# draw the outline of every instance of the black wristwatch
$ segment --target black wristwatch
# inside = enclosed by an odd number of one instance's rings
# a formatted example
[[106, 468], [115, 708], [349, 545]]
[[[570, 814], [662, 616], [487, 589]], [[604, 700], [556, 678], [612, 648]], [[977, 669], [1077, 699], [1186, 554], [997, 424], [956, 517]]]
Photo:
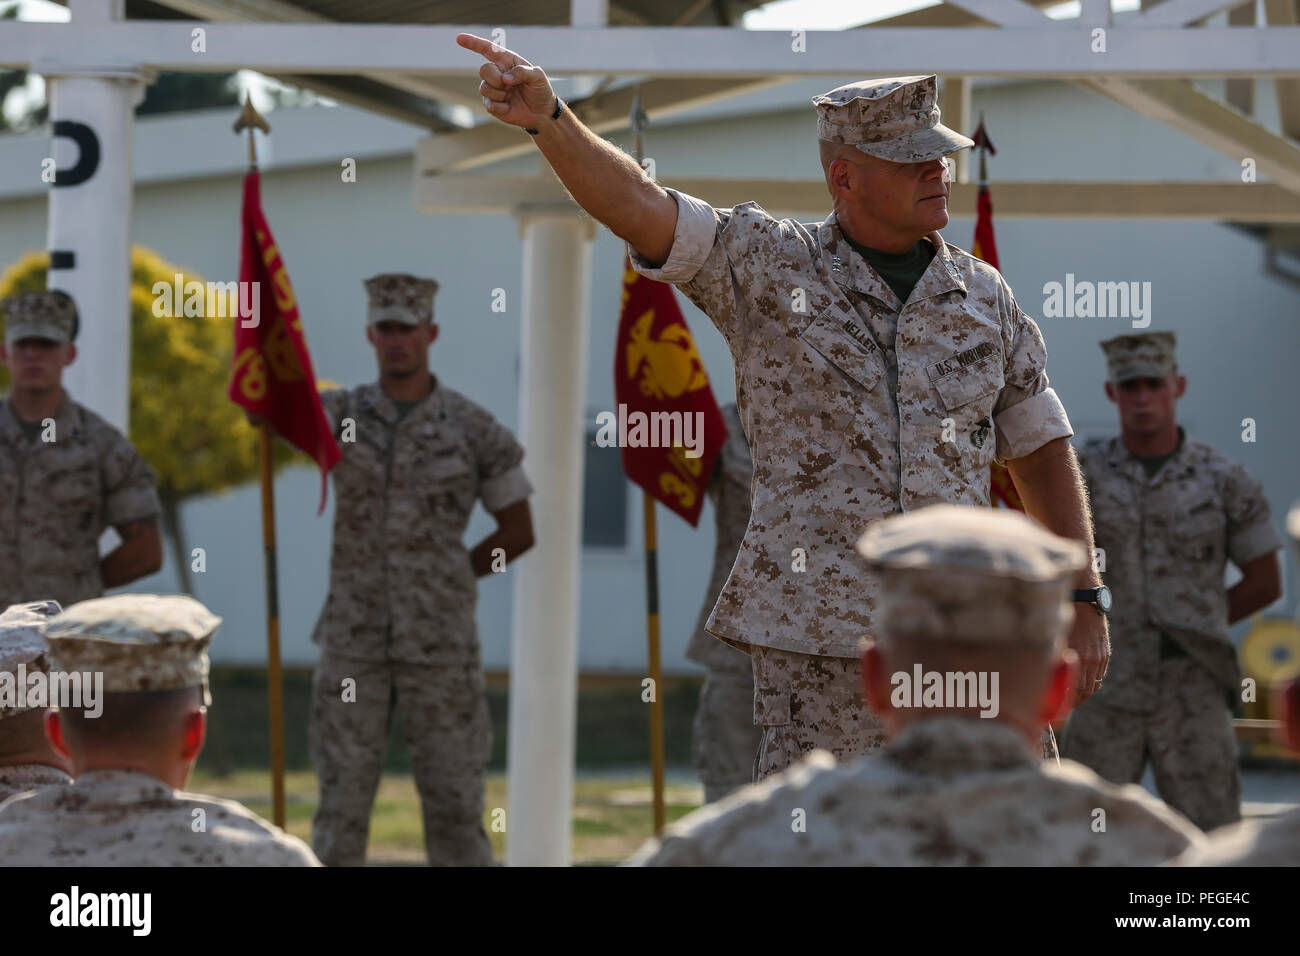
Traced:
[[1104, 585], [1093, 588], [1072, 590], [1072, 602], [1087, 604], [1093, 606], [1099, 614], [1104, 616], [1108, 614], [1112, 607], [1112, 596], [1108, 587]]
[[[556, 105], [554, 111], [551, 115], [552, 120], [558, 119], [562, 112], [564, 107], [564, 102], [556, 95]], [[535, 136], [539, 134], [539, 130], [531, 128], [524, 128], [525, 132]]]

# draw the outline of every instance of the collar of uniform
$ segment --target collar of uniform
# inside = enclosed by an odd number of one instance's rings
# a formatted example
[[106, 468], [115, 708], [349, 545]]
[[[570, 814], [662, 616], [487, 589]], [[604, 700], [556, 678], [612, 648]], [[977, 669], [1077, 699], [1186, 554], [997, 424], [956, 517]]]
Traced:
[[926, 237], [935, 248], [935, 256], [913, 290], [909, 301], [916, 302], [926, 298], [936, 297], [951, 291], [958, 291], [964, 296], [968, 294], [967, 288], [960, 276], [954, 260], [947, 248], [946, 243], [938, 232], [930, 232]]
[[[398, 426], [399, 418], [395, 404], [384, 392], [378, 382], [361, 386], [358, 390], [358, 403], [361, 407], [371, 409], [390, 426]], [[401, 421], [402, 425], [428, 416], [435, 420], [442, 416], [444, 403], [443, 391], [439, 379], [434, 375], [431, 392], [408, 412]]]
[[[1146, 484], [1148, 480], [1144, 466], [1137, 456], [1127, 449], [1123, 442], [1122, 436], [1114, 436], [1110, 441], [1107, 458], [1111, 466], [1142, 484]], [[1189, 446], [1184, 428], [1177, 425], [1179, 437], [1178, 445], [1174, 453], [1149, 480], [1153, 484], [1160, 483], [1190, 467]]]
[[11, 786], [18, 786], [24, 789], [33, 789], [37, 787], [72, 783], [72, 777], [60, 768], [44, 764], [31, 763], [0, 766], [0, 782]]
[[995, 719], [943, 717], [916, 720], [883, 748], [881, 757], [910, 772], [919, 773], [948, 774], [987, 770], [996, 770], [1032, 766], [1036, 759], [1017, 729]]
[[[64, 388], [60, 404], [54, 415], [55, 425], [55, 434], [57, 438], [75, 435], [80, 431], [82, 420], [76, 404]], [[10, 445], [20, 445], [25, 441], [25, 435], [17, 415], [12, 406], [11, 396], [7, 396], [0, 406], [0, 438]]]
[[172, 796], [175, 791], [168, 783], [143, 771], [124, 768], [97, 768], [84, 771], [75, 778], [72, 787], [93, 787], [97, 790], [108, 790], [127, 792], [136, 792], [143, 796]]
[[[866, 260], [853, 249], [844, 236], [834, 211], [818, 228], [818, 241], [829, 262], [832, 278], [840, 285], [877, 299], [894, 312], [901, 312], [903, 304], [891, 288], [879, 276]], [[954, 290], [966, 293], [966, 286], [959, 276], [939, 232], [931, 232], [926, 237], [935, 248], [936, 254], [914, 289], [909, 301], [917, 301]]]

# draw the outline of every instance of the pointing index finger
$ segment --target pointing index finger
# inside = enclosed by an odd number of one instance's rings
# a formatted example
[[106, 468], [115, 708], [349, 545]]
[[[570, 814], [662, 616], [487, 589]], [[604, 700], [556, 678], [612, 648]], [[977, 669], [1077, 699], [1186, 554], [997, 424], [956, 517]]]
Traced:
[[518, 65], [529, 65], [526, 60], [513, 52], [487, 39], [466, 33], [460, 33], [456, 39], [459, 46], [478, 53], [491, 62], [500, 70], [504, 72]]

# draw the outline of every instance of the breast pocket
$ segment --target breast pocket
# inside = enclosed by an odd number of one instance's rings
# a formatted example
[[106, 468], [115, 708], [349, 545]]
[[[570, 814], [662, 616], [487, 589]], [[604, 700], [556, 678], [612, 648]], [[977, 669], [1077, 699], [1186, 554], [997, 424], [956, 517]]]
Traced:
[[798, 365], [800, 374], [792, 386], [800, 390], [792, 404], [797, 412], [797, 426], [804, 429], [803, 435], [835, 454], [840, 451], [849, 437], [866, 428], [869, 420], [868, 406], [882, 376], [884, 359], [859, 316], [852, 310], [833, 304], [812, 320], [799, 336], [801, 347]]
[[466, 451], [458, 445], [431, 449], [428, 467], [429, 485], [429, 503], [434, 519], [440, 523], [462, 524], [467, 520], [475, 499], [475, 477]]
[[[1205, 568], [1215, 568], [1226, 561], [1226, 517], [1220, 509], [1194, 510], [1178, 524], [1175, 535], [1177, 556], [1186, 569], [1204, 572]], [[1213, 574], [1218, 575], [1222, 573], [1219, 567]]]
[[28, 489], [28, 495], [35, 493], [47, 495], [57, 512], [57, 519], [66, 531], [78, 535], [97, 532], [99, 524], [103, 498], [98, 469], [92, 461], [79, 466], [49, 474], [43, 481], [40, 489]]
[[945, 412], [941, 441], [974, 466], [985, 466], [992, 462], [996, 448], [993, 408], [1004, 383], [999, 351], [976, 363], [939, 376], [932, 380], [932, 386], [938, 394]]

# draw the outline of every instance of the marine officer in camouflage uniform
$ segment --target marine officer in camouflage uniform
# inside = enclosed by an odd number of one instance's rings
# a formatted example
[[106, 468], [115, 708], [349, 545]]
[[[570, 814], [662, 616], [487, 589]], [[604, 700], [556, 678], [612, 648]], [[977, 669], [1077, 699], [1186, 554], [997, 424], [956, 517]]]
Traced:
[[102, 711], [97, 717], [75, 707], [47, 710], [45, 727], [52, 743], [72, 763], [72, 785], [19, 794], [0, 804], [0, 866], [319, 866], [306, 844], [269, 824], [237, 802], [183, 791], [205, 737], [209, 663], [207, 648], [221, 620], [190, 597], [128, 594], [80, 602], [47, 621], [44, 631], [52, 671], [103, 675]]
[[693, 761], [704, 788], [705, 802], [713, 802], [752, 780], [754, 757], [762, 736], [753, 723], [753, 668], [747, 654], [708, 634], [704, 627], [735, 560], [749, 520], [752, 462], [742, 423], [735, 403], [722, 408], [727, 433], [707, 489], [714, 511], [716, 533], [713, 570], [697, 627], [687, 646], [685, 657], [708, 668], [693, 723], [692, 748]]
[[[17, 793], [71, 783], [70, 762], [52, 748], [44, 732], [44, 698], [34, 700], [25, 693], [33, 684], [27, 677], [36, 673], [47, 674], [49, 669], [47, 648], [42, 633], [45, 621], [62, 610], [54, 600], [11, 606], [0, 615], [0, 802]], [[18, 695], [19, 685], [25, 685], [21, 701]]]
[[[989, 467], [995, 459], [1005, 462], [1029, 513], [1052, 530], [1092, 547], [1089, 514], [1072, 449], [1069, 420], [1046, 375], [1046, 350], [1039, 330], [995, 269], [945, 241], [937, 231], [948, 223], [946, 156], [973, 143], [939, 124], [935, 76], [866, 80], [815, 98], [820, 155], [834, 212], [815, 226], [773, 218], [752, 202], [724, 210], [651, 181], [632, 159], [582, 125], [555, 95], [542, 69], [487, 40], [461, 33], [457, 43], [483, 56], [480, 91], [491, 116], [527, 130], [575, 201], [628, 244], [632, 264], [641, 274], [678, 285], [725, 335], [735, 362], [738, 402], [754, 454], [753, 515], [735, 565], [707, 625], [710, 633], [751, 653], [755, 683], [755, 719], [765, 730], [756, 769], [759, 777], [778, 771], [818, 746], [844, 758], [879, 746], [881, 726], [860, 703], [858, 641], [873, 632], [879, 582], [851, 555], [852, 543], [872, 522], [935, 502], [989, 506]], [[1109, 653], [1104, 616], [1077, 614], [1070, 642], [1081, 658], [1080, 699], [1099, 685]], [[1079, 597], [1096, 602], [1100, 578], [1089, 565], [1078, 573]]]
[[[491, 846], [482, 822], [485, 776], [492, 736], [475, 622], [476, 579], [503, 567], [534, 544], [528, 498], [532, 488], [521, 466], [524, 451], [513, 435], [483, 408], [439, 381], [429, 370], [428, 352], [439, 331], [433, 319], [434, 280], [388, 273], [365, 281], [369, 302], [366, 334], [378, 358], [379, 382], [322, 394], [327, 414], [335, 424], [343, 457], [333, 471], [336, 505], [329, 595], [313, 635], [322, 652], [315, 676], [310, 738], [312, 758], [320, 780], [320, 803], [313, 820], [313, 847], [327, 865], [363, 864], [372, 807], [395, 706], [400, 713], [421, 803], [428, 860], [435, 865], [486, 865], [492, 861]], [[461, 541], [475, 503], [480, 500], [499, 527], [469, 552]]]
[[875, 643], [865, 651], [863, 666], [866, 701], [883, 720], [888, 740], [878, 755], [843, 763], [821, 750], [794, 768], [693, 813], [641, 849], [630, 862], [645, 865], [966, 865], [1099, 866], [1157, 864], [1205, 840], [1191, 824], [1136, 786], [1115, 786], [1078, 764], [1047, 765], [1038, 759], [1040, 727], [1067, 707], [1076, 661], [1062, 640], [1071, 622], [1070, 587], [1088, 555], [1078, 542], [1053, 535], [1018, 513], [938, 504], [876, 523], [857, 546], [882, 583]]
[[[122, 433], [66, 394], [61, 385], [63, 369], [76, 359], [77, 311], [70, 296], [57, 292], [24, 292], [0, 303], [6, 327], [0, 353], [11, 375], [11, 391], [0, 407], [0, 606], [53, 598], [65, 607], [158, 571], [163, 561], [157, 517], [160, 511], [154, 474]], [[97, 544], [106, 527], [114, 527], [123, 542], [102, 559]]]
[[[1105, 554], [1107, 579], [1114, 584], [1113, 637], [1116, 657], [1105, 687], [1069, 718], [1062, 753], [1117, 783], [1139, 782], [1149, 759], [1160, 796], [1205, 831], [1240, 820], [1240, 783], [1231, 717], [1241, 680], [1229, 626], [1272, 603], [1281, 593], [1278, 551], [1282, 543], [1271, 522], [1269, 504], [1258, 481], [1220, 452], [1187, 436], [1176, 420], [1176, 404], [1187, 386], [1176, 365], [1174, 332], [1123, 335], [1102, 343], [1109, 371], [1105, 394], [1118, 406], [1121, 435], [1088, 444], [1080, 457], [1092, 499], [1097, 545]], [[1225, 564], [1229, 559], [1242, 570], [1242, 580], [1231, 589], [1224, 589]]]

